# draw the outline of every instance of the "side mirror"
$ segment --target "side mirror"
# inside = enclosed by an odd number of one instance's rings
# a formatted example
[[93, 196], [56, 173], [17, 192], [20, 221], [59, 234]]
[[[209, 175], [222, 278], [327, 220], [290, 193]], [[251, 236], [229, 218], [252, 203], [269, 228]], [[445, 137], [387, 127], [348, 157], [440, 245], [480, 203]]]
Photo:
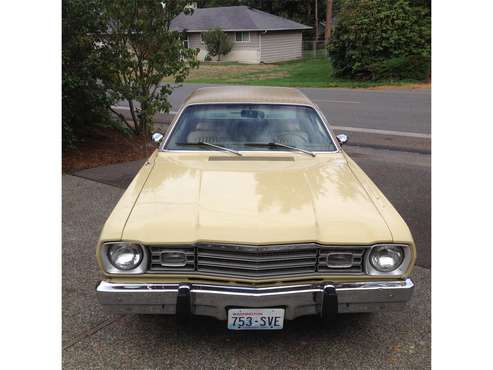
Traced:
[[157, 145], [159, 145], [162, 140], [164, 136], [164, 135], [158, 132], [154, 132], [151, 137], [153, 142]]
[[345, 134], [340, 134], [336, 135], [336, 137], [340, 145], [342, 145], [348, 142], [348, 136]]

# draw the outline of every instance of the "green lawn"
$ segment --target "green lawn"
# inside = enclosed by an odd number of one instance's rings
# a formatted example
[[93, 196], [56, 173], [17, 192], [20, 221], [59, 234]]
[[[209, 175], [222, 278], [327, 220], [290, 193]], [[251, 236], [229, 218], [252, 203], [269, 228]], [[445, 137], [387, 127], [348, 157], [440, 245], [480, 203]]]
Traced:
[[252, 85], [296, 87], [342, 87], [359, 88], [382, 86], [399, 86], [413, 84], [420, 84], [420, 82], [411, 80], [399, 81], [361, 82], [334, 78], [332, 66], [329, 60], [325, 58], [304, 58], [306, 59], [274, 64], [268, 64], [250, 65], [235, 63], [202, 63], [199, 69], [192, 72], [186, 82], [195, 83], [237, 84]]

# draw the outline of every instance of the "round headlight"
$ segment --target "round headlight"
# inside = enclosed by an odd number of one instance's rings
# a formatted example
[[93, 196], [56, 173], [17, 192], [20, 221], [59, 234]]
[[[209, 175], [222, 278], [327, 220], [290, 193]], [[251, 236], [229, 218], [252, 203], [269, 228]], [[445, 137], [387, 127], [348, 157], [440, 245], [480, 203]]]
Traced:
[[387, 246], [383, 245], [381, 246], [377, 246], [372, 249], [370, 256], [370, 262], [373, 267], [377, 270], [381, 272], [389, 272], [393, 271], [399, 267], [402, 263], [404, 258], [404, 252], [401, 246]]
[[123, 270], [131, 270], [137, 267], [141, 262], [143, 257], [143, 253], [142, 249], [139, 245], [133, 244], [114, 244], [109, 247], [108, 252], [108, 258], [112, 265], [118, 269]]

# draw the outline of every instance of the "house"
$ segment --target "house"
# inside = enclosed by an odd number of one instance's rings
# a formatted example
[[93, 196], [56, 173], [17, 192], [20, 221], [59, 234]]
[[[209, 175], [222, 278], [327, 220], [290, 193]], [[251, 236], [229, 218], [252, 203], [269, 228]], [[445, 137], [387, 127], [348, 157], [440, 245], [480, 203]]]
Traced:
[[312, 28], [302, 24], [255, 9], [245, 6], [231, 6], [229, 7], [201, 8], [195, 9], [192, 15], [186, 15], [182, 13], [172, 20], [171, 29], [187, 33], [188, 38], [187, 42], [189, 48], [200, 48], [199, 59], [203, 61], [207, 53], [205, 46], [201, 39], [201, 34], [213, 28], [221, 28], [233, 40], [233, 49], [220, 60], [247, 63], [270, 63], [298, 59], [302, 58], [302, 31]]

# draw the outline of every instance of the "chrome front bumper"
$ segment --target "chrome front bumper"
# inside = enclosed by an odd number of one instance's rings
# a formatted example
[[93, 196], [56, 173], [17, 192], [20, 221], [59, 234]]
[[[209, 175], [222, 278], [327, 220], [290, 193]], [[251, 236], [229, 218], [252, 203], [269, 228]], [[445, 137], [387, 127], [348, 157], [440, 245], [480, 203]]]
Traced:
[[327, 310], [338, 313], [372, 312], [398, 310], [403, 308], [405, 304], [411, 297], [414, 287], [411, 279], [394, 281], [303, 284], [284, 286], [256, 287], [197, 284], [121, 284], [102, 281], [97, 287], [97, 298], [107, 311], [118, 313], [200, 315], [214, 317], [220, 320], [226, 320], [228, 307], [285, 307], [285, 319], [291, 320], [304, 315], [324, 315]]

